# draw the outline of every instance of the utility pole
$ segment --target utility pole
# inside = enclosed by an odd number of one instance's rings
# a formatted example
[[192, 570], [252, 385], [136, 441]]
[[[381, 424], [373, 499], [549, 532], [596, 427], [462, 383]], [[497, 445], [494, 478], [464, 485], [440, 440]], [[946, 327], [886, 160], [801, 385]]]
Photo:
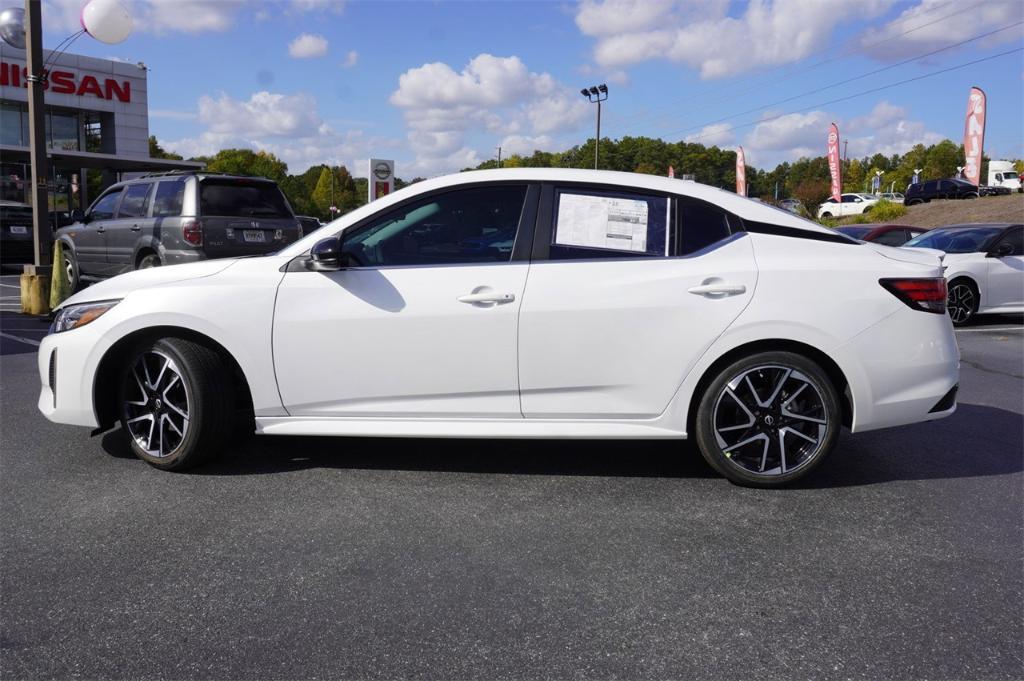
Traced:
[[602, 84], [588, 88], [581, 89], [581, 94], [591, 102], [597, 104], [596, 130], [595, 147], [595, 156], [594, 167], [596, 171], [599, 166], [599, 146], [601, 137], [600, 133], [601, 111], [601, 103], [608, 99], [608, 88], [606, 84]]
[[848, 139], [843, 139], [844, 148], [843, 158], [844, 166], [848, 161], [847, 149], [848, 145]]
[[498, 145], [497, 150], [497, 167], [501, 169], [501, 153], [502, 147]]
[[44, 88], [46, 81], [42, 48], [41, 9], [41, 0], [25, 0], [28, 101], [33, 217], [33, 238], [34, 260], [33, 265], [25, 265], [21, 283], [22, 290], [28, 289], [29, 309], [22, 310], [34, 314], [45, 314], [49, 312], [49, 282], [52, 260], [51, 249], [52, 239], [48, 216], [48, 174], [45, 129]]

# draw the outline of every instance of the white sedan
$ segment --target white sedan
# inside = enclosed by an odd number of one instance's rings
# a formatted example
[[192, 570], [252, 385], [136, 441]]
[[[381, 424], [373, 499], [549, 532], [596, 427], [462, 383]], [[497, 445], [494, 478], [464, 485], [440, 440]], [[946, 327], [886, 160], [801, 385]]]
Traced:
[[92, 286], [65, 301], [39, 351], [40, 409], [52, 421], [106, 430], [120, 423], [138, 457], [161, 469], [182, 470], [227, 447], [237, 418], [260, 434], [418, 437], [694, 439], [710, 464], [734, 483], [775, 486], [805, 475], [835, 446], [841, 426], [857, 432], [941, 418], [955, 411], [958, 350], [945, 308], [946, 288], [935, 252], [863, 244], [777, 209], [704, 185], [639, 174], [553, 169], [506, 169], [464, 173], [418, 183], [346, 215], [276, 254], [135, 271]]
[[1024, 312], [1024, 225], [999, 223], [953, 225], [929, 231], [907, 242], [904, 246], [937, 249], [945, 252], [946, 277], [948, 282], [948, 311], [955, 326], [968, 324], [977, 314]]
[[871, 194], [855, 193], [841, 194], [841, 201], [837, 202], [832, 196], [820, 205], [817, 212], [817, 218], [845, 217], [867, 213], [879, 202], [879, 197]]

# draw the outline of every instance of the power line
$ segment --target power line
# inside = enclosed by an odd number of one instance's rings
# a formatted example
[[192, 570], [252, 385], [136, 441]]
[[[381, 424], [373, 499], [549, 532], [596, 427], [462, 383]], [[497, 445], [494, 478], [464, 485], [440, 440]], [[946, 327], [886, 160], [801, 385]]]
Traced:
[[783, 99], [698, 125], [682, 130], [683, 133], [699, 129], [768, 108], [776, 106], [829, 89], [843, 85], [899, 67], [934, 55], [1024, 24], [1023, 20], [973, 37], [954, 44], [925, 53], [888, 66], [811, 90]]
[[[1024, 51], [1024, 47], [1019, 47], [1014, 49], [929, 73], [913, 77], [846, 96], [822, 102], [799, 109], [731, 126], [723, 130], [716, 130], [713, 134], [719, 134], [761, 123], [770, 122], [792, 114], [801, 113], [818, 108], [868, 95], [894, 87], [925, 79], [985, 62], [1015, 53]], [[692, 141], [700, 139], [712, 133], [705, 133], [691, 137]], [[665, 134], [669, 135], [678, 134], [682, 131], [674, 131]]]
[[[756, 79], [758, 83], [755, 87], [737, 92], [732, 92], [710, 100], [703, 98], [701, 92], [675, 101], [676, 102], [690, 101], [695, 97], [701, 97], [702, 105], [756, 91], [766, 86], [786, 80], [796, 75], [807, 72], [829, 63], [852, 56], [861, 51], [886, 43], [976, 8], [985, 2], [978, 2], [961, 8], [951, 13], [884, 39], [864, 45], [853, 45], [857, 38], [851, 38], [846, 41], [847, 47], [841, 49], [841, 53], [805, 67], [799, 68], [768, 82], [764, 82], [764, 76], [787, 68], [791, 65], [784, 65], [745, 77], [728, 85], [724, 89], [729, 91], [734, 86], [747, 81]], [[656, 111], [643, 112], [620, 118], [614, 121], [621, 126], [623, 122], [633, 123], [651, 116], [665, 117], [664, 109]], [[897, 22], [897, 25], [918, 18], [923, 14], [934, 12], [953, 4], [953, 0], [931, 8], [915, 17], [909, 17]], [[826, 48], [808, 56], [811, 57], [833, 53], [833, 48]], [[703, 92], [712, 94], [716, 89], [712, 88]], [[719, 92], [724, 88], [717, 88]]]

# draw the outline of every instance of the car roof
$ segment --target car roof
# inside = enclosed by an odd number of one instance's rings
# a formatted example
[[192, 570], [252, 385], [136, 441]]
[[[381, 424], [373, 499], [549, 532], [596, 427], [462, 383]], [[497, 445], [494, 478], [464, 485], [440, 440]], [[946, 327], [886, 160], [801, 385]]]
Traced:
[[1020, 225], [1020, 223], [962, 223], [942, 226], [934, 228], [936, 229], [955, 229], [978, 228], [999, 228], [1004, 229], [1006, 228]]

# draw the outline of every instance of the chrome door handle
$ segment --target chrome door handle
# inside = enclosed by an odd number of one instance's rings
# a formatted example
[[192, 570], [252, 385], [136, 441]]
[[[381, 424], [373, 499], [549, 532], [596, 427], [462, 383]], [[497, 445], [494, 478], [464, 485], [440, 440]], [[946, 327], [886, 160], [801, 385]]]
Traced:
[[141, 229], [139, 225], [132, 225], [130, 229], [132, 230], [130, 231], [140, 231], [140, 229]]
[[515, 295], [511, 293], [482, 292], [480, 293], [467, 294], [456, 298], [460, 302], [472, 304], [483, 303], [490, 303], [501, 304], [511, 302], [515, 300]]
[[715, 296], [726, 296], [742, 294], [746, 292], [746, 285], [738, 284], [730, 284], [722, 282], [710, 283], [692, 287], [688, 289], [689, 293], [698, 295]]

